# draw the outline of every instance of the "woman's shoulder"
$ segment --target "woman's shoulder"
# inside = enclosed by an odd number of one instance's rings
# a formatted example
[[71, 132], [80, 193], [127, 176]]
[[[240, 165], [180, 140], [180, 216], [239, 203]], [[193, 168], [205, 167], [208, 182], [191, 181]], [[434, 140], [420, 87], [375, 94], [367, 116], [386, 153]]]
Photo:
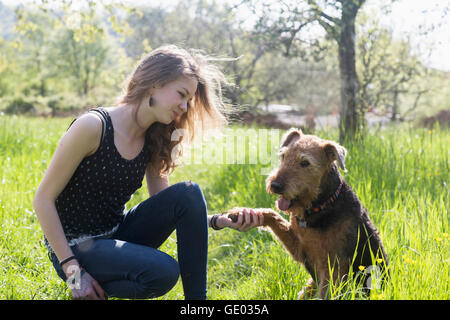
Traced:
[[74, 127], [81, 131], [85, 131], [86, 134], [94, 134], [92, 135], [100, 134], [102, 130], [102, 125], [103, 127], [102, 121], [99, 117], [99, 116], [91, 112], [88, 112], [83, 114], [76, 119], [71, 126], [71, 128]]
[[66, 135], [70, 135], [73, 142], [77, 141], [85, 147], [82, 148], [88, 150], [88, 155], [92, 154], [99, 146], [102, 134], [103, 127], [102, 120], [96, 115], [90, 112], [84, 114], [80, 116], [75, 120], [67, 131]]

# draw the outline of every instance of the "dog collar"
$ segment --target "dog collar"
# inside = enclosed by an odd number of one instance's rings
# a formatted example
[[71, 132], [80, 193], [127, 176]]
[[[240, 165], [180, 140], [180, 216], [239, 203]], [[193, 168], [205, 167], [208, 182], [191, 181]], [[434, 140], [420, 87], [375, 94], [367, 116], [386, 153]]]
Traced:
[[318, 213], [323, 210], [336, 201], [339, 196], [340, 195], [343, 184], [342, 182], [341, 182], [337, 189], [331, 196], [328, 200], [321, 204], [317, 206], [314, 206], [309, 209], [308, 209], [304, 211], [308, 214], [311, 214]]
[[[313, 215], [318, 213], [323, 210], [336, 201], [339, 196], [340, 195], [343, 184], [343, 182], [341, 182], [337, 189], [331, 196], [328, 200], [321, 204], [317, 206], [314, 206], [306, 210], [305, 209], [305, 214], [308, 215]], [[308, 226], [307, 222], [305, 219], [301, 219], [297, 217], [296, 217], [299, 226], [305, 228]]]

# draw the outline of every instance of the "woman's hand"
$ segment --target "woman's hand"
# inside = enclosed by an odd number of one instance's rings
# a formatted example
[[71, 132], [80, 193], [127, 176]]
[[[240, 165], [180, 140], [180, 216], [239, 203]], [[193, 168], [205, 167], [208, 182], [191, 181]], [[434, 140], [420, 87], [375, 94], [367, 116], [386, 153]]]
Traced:
[[229, 218], [225, 215], [219, 216], [216, 223], [219, 228], [229, 227], [242, 232], [247, 231], [255, 227], [263, 226], [264, 217], [261, 211], [256, 211], [250, 208], [243, 208], [243, 210], [239, 212], [238, 218], [236, 222], [234, 222]]
[[72, 292], [72, 296], [74, 300], [105, 300], [104, 291], [96, 280], [84, 270], [81, 269], [78, 263], [67, 266], [64, 270], [67, 276], [67, 282]]

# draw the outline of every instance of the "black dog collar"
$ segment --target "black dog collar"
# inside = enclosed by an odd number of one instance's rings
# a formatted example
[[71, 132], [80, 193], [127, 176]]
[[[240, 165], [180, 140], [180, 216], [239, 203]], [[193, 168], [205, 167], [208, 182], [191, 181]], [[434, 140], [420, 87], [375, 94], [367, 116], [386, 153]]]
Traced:
[[[341, 192], [342, 186], [343, 186], [343, 182], [341, 182], [337, 189], [331, 196], [328, 200], [317, 206], [314, 206], [306, 210], [305, 211], [305, 216], [308, 215], [312, 215], [320, 213], [321, 211], [325, 209], [337, 200]], [[307, 221], [304, 219], [299, 219], [297, 216], [296, 218], [299, 226], [304, 228], [308, 227]]]

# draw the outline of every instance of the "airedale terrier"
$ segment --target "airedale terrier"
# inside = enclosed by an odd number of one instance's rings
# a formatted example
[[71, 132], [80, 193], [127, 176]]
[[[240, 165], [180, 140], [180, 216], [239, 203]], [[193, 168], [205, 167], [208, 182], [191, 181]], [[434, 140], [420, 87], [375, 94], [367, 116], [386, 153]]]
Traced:
[[[292, 128], [283, 137], [279, 153], [281, 161], [280, 166], [273, 171], [266, 180], [266, 188], [269, 193], [279, 195], [276, 205], [278, 209], [290, 215], [289, 222], [272, 209], [258, 209], [265, 215], [263, 224], [271, 229], [294, 259], [303, 264], [312, 277], [300, 293], [299, 298], [313, 297], [318, 291], [320, 299], [326, 298], [331, 275], [334, 283], [344, 279], [352, 267], [355, 274], [364, 274], [363, 270], [376, 270], [381, 273], [383, 281], [387, 272], [388, 260], [377, 230], [369, 218], [368, 213], [352, 189], [344, 180], [339, 171], [338, 166], [346, 172], [344, 160], [348, 150], [334, 142], [323, 140], [315, 136], [303, 134], [300, 130]], [[234, 208], [226, 212], [232, 220], [236, 221], [237, 215], [243, 208]], [[364, 284], [367, 284], [366, 279], [374, 274], [366, 273], [363, 277]], [[364, 291], [371, 293], [366, 286]]]

